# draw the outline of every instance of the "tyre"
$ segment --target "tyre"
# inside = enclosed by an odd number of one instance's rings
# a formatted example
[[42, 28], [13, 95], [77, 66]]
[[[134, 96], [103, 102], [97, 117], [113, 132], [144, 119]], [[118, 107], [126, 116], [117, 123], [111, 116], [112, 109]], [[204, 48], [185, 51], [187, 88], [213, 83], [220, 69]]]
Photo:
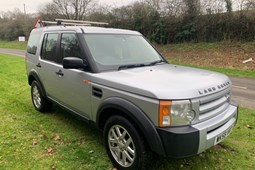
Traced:
[[41, 85], [36, 81], [33, 81], [31, 85], [31, 94], [32, 102], [36, 110], [40, 112], [44, 112], [49, 111], [52, 105], [52, 103], [43, 96], [42, 89]]
[[120, 116], [111, 116], [107, 121], [104, 128], [104, 140], [107, 153], [113, 164], [118, 170], [145, 169], [148, 159], [149, 156], [142, 137], [141, 137], [133, 124], [125, 118]]

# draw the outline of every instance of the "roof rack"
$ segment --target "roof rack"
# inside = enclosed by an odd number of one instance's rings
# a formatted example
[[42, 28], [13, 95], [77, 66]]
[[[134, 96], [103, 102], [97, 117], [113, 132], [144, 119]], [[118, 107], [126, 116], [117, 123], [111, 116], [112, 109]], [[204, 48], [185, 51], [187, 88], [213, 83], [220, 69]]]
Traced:
[[62, 19], [56, 19], [54, 20], [63, 24], [66, 23], [72, 25], [84, 24], [89, 25], [109, 25], [109, 23], [103, 22], [86, 21], [80, 20], [76, 20]]
[[80, 26], [91, 26], [91, 24], [86, 24], [78, 23], [66, 22], [52, 21], [43, 21], [41, 22], [45, 25], [65, 25]]
[[34, 25], [34, 28], [43, 27], [49, 25], [63, 25], [80, 26], [87, 26], [96, 25], [100, 26], [109, 25], [109, 23], [103, 22], [86, 21], [78, 20], [61, 19], [55, 19], [55, 21], [42, 21], [40, 17], [38, 17], [38, 18]]

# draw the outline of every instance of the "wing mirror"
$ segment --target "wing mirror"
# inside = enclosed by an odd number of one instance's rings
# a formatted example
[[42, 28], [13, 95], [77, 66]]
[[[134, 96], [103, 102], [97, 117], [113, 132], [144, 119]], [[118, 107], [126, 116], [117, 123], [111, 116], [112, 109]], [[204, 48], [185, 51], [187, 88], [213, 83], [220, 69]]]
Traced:
[[87, 61], [80, 58], [74, 57], [67, 57], [63, 59], [63, 68], [66, 69], [77, 69], [86, 68], [88, 65]]

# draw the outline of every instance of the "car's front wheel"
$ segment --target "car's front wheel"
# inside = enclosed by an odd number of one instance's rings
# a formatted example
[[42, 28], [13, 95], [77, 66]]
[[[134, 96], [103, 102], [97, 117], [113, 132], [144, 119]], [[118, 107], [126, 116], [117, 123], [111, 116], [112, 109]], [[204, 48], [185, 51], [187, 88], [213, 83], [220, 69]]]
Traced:
[[107, 153], [112, 162], [118, 170], [119, 169], [144, 169], [146, 165], [148, 158], [148, 153], [144, 143], [143, 139], [138, 132], [135, 127], [130, 121], [123, 117], [119, 116], [111, 116], [107, 121], [104, 128], [104, 140]]
[[45, 112], [49, 110], [50, 110], [52, 103], [48, 100], [42, 95], [42, 90], [41, 86], [37, 81], [33, 81], [31, 85], [31, 94], [32, 102], [36, 110], [40, 112]]

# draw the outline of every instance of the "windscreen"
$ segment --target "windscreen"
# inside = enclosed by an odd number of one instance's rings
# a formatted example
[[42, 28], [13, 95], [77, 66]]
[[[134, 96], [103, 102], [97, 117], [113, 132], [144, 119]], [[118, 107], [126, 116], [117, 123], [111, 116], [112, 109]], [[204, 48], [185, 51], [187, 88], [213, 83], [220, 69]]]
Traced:
[[160, 60], [162, 60], [162, 58], [158, 53], [142, 36], [138, 35], [132, 35], [100, 34], [84, 34], [85, 40], [92, 55], [100, 70], [107, 70], [116, 69], [123, 65], [134, 64], [145, 64]]

